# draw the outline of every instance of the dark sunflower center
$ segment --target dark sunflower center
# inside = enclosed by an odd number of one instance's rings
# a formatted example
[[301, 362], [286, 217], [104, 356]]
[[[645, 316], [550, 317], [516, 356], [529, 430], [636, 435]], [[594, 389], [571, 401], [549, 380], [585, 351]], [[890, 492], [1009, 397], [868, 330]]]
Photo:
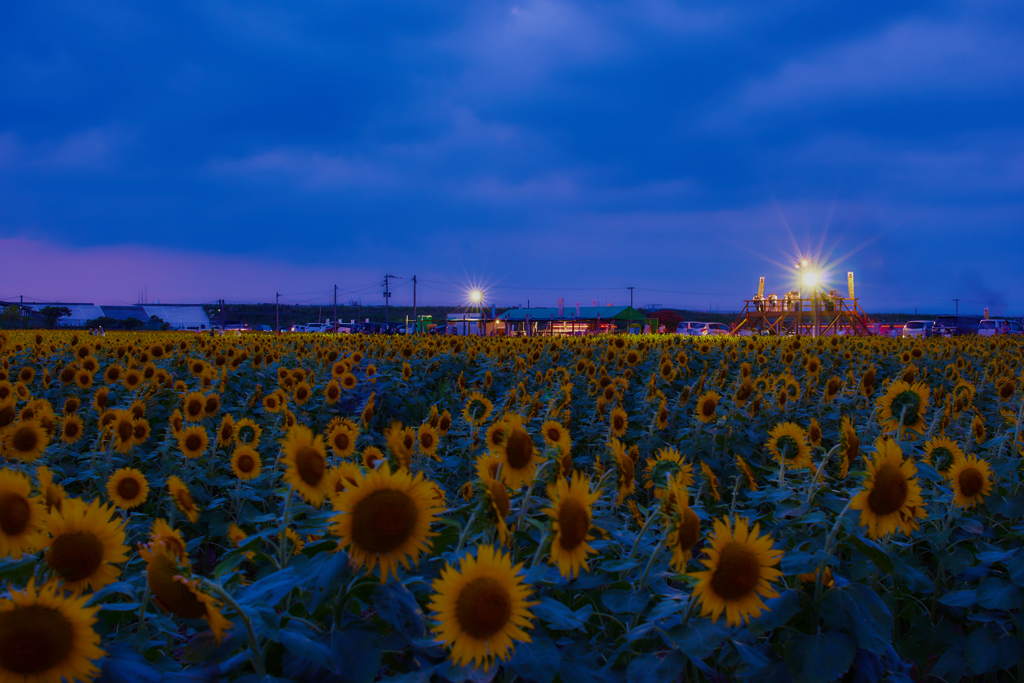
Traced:
[[202, 411], [202, 404], [198, 401], [193, 400], [189, 402], [188, 406], [186, 411], [188, 415], [193, 416], [199, 415]]
[[123, 420], [118, 423], [117, 430], [119, 439], [123, 442], [127, 442], [131, 440], [134, 434], [134, 428], [130, 421]]
[[[920, 405], [920, 397], [915, 391], [903, 391], [895, 396], [892, 401], [892, 415], [898, 419], [900, 415], [903, 415], [903, 425], [911, 425], [917, 422]], [[906, 407], [906, 414], [902, 413]]]
[[872, 511], [879, 515], [893, 514], [905, 504], [909, 490], [908, 480], [899, 467], [891, 463], [887, 463], [876, 471], [871, 491], [868, 496], [868, 504]]
[[414, 530], [418, 517], [418, 511], [414, 501], [404, 492], [391, 489], [376, 490], [356, 504], [352, 513], [352, 526], [353, 540], [357, 547], [370, 553], [386, 553], [396, 549], [406, 542]]
[[635, 470], [633, 462], [629, 456], [620, 458], [618, 462], [620, 475], [621, 479], [620, 484], [623, 488], [628, 488], [633, 482], [635, 474]]
[[821, 436], [820, 428], [816, 426], [812, 426], [810, 429], [809, 434], [811, 440], [816, 441], [820, 440]]
[[953, 454], [949, 449], [943, 446], [940, 446], [933, 449], [931, 453], [936, 469], [940, 470], [945, 469], [947, 465], [952, 463], [953, 459]]
[[138, 481], [132, 477], [125, 477], [118, 482], [116, 489], [119, 496], [126, 501], [132, 501], [141, 493], [141, 487]]
[[16, 430], [12, 442], [14, 451], [24, 453], [32, 452], [38, 448], [40, 439], [39, 435], [35, 429], [31, 426], [25, 426]]
[[701, 403], [701, 412], [704, 417], [709, 417], [715, 414], [716, 406], [716, 401], [710, 398]]
[[73, 421], [69, 421], [64, 423], [64, 433], [66, 437], [72, 438], [76, 437], [79, 432], [79, 427], [77, 422]]
[[488, 484], [489, 491], [491, 499], [501, 519], [507, 517], [510, 511], [510, 501], [505, 486], [500, 482], [492, 480]]
[[571, 551], [585, 541], [590, 525], [590, 516], [585, 505], [572, 497], [563, 501], [558, 512], [558, 519], [560, 536], [559, 543], [564, 550]]
[[846, 436], [846, 458], [848, 463], [852, 464], [859, 455], [860, 440], [855, 433], [848, 433]]
[[984, 478], [981, 472], [975, 467], [968, 467], [961, 472], [958, 478], [960, 489], [963, 496], [968, 497], [972, 497], [978, 495], [982, 490], [984, 486]]
[[350, 444], [350, 438], [347, 432], [343, 431], [337, 431], [334, 437], [334, 445], [339, 450], [346, 450]]
[[236, 465], [239, 471], [246, 474], [252, 472], [255, 468], [255, 461], [249, 454], [243, 454], [238, 459]]
[[59, 535], [53, 542], [46, 555], [46, 559], [51, 568], [67, 582], [80, 581], [89, 577], [100, 567], [103, 557], [103, 544], [92, 532], [76, 532], [68, 534]]
[[438, 427], [440, 431], [445, 432], [449, 430], [451, 423], [450, 418], [446, 417], [443, 417], [439, 420]]
[[711, 586], [714, 592], [726, 600], [738, 600], [747, 596], [757, 587], [760, 577], [760, 564], [756, 551], [743, 543], [732, 541], [721, 550], [718, 561], [711, 579]]
[[187, 450], [192, 451], [198, 451], [202, 446], [202, 441], [201, 437], [197, 434], [189, 434], [186, 438], [185, 442]]
[[310, 446], [299, 446], [295, 458], [296, 467], [300, 477], [306, 484], [315, 487], [320, 485], [325, 471], [325, 462], [323, 457], [318, 450]]
[[479, 577], [471, 581], [462, 589], [456, 602], [456, 616], [462, 630], [474, 638], [485, 639], [496, 634], [506, 626], [512, 614], [512, 598], [509, 591], [498, 579], [491, 577]]
[[433, 435], [429, 432], [425, 432], [420, 435], [420, 444], [423, 449], [428, 450], [432, 448], [434, 444], [434, 439]]
[[19, 677], [35, 675], [65, 663], [74, 646], [74, 630], [67, 618], [56, 609], [39, 605], [29, 605], [14, 608], [0, 616], [0, 666]]
[[686, 507], [681, 514], [681, 520], [677, 535], [679, 550], [688, 550], [694, 546], [700, 539], [700, 521], [698, 517], [691, 508]]
[[24, 496], [11, 492], [4, 492], [0, 497], [0, 529], [8, 536], [16, 536], [22, 533], [27, 526], [31, 515], [30, 505]]
[[840, 386], [840, 381], [833, 379], [828, 382], [827, 389], [829, 395], [834, 395], [838, 393]]
[[163, 609], [184, 618], [191, 619], [197, 619], [207, 616], [206, 606], [197, 598], [189, 587], [174, 578], [178, 571], [169, 557], [157, 557], [147, 568], [149, 586], [154, 597]]
[[624, 425], [624, 420], [622, 416], [617, 414], [613, 417], [613, 421], [615, 430], [619, 430], [623, 429]]
[[146, 434], [145, 430], [145, 426], [142, 424], [135, 424], [133, 427], [133, 438], [140, 440], [144, 438]]
[[524, 430], [518, 429], [514, 429], [508, 436], [506, 447], [506, 454], [509, 465], [512, 469], [521, 469], [527, 467], [530, 463], [532, 459], [534, 449], [532, 441], [529, 436]]

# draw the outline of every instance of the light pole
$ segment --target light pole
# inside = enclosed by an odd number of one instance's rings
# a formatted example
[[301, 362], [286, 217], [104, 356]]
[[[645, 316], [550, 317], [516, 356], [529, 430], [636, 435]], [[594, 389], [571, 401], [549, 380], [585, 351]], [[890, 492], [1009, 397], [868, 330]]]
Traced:
[[483, 330], [482, 326], [484, 322], [483, 317], [483, 292], [480, 290], [472, 290], [470, 293], [470, 301], [477, 307], [479, 312], [481, 325], [480, 336], [483, 336]]

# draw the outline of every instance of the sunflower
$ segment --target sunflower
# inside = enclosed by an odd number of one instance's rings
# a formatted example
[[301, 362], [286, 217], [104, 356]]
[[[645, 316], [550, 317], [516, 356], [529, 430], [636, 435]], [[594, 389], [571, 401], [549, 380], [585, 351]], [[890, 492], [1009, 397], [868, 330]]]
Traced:
[[148, 587], [155, 603], [163, 610], [186, 619], [205, 619], [218, 644], [226, 631], [232, 628], [232, 624], [220, 613], [221, 606], [213, 597], [200, 590], [197, 581], [186, 578], [182, 571], [187, 571], [187, 566], [182, 566], [173, 552], [164, 543], [154, 542], [148, 545], [140, 546], [140, 555], [146, 563]]
[[558, 422], [554, 420], [548, 420], [543, 423], [541, 430], [542, 437], [548, 446], [554, 448], [560, 448], [563, 455], [569, 453], [571, 449], [571, 440], [568, 429]]
[[337, 379], [332, 379], [326, 385], [323, 392], [325, 399], [325, 403], [328, 405], [334, 405], [340, 399], [341, 393], [341, 389]]
[[340, 385], [346, 390], [352, 391], [358, 384], [358, 379], [352, 372], [344, 372], [339, 378]]
[[343, 462], [339, 465], [328, 470], [327, 479], [328, 481], [327, 486], [328, 492], [331, 497], [343, 492], [350, 486], [357, 483], [364, 475], [361, 469], [353, 463]]
[[347, 420], [341, 420], [328, 430], [327, 442], [334, 454], [340, 458], [349, 458], [355, 451], [356, 440], [359, 432], [358, 427], [353, 423]]
[[404, 469], [392, 473], [386, 462], [334, 497], [333, 504], [338, 513], [331, 518], [331, 533], [340, 537], [340, 547], [348, 548], [351, 558], [360, 566], [367, 566], [371, 572], [379, 562], [382, 584], [391, 572], [396, 575], [399, 563], [407, 568], [416, 562], [420, 553], [428, 550], [427, 540], [435, 534], [430, 531], [430, 524], [440, 511], [436, 506], [432, 488], [421, 472], [414, 477]]
[[667, 529], [666, 544], [673, 553], [673, 557], [670, 561], [672, 567], [679, 573], [684, 573], [692, 555], [692, 550], [701, 539], [700, 520], [689, 504], [689, 495], [685, 487], [678, 482], [672, 482], [669, 487], [665, 501], [670, 501], [674, 504], [665, 506], [667, 521]]
[[1, 446], [4, 456], [10, 459], [18, 459], [28, 462], [33, 462], [38, 459], [47, 447], [49, 438], [42, 424], [37, 420], [19, 420], [6, 429]]
[[903, 427], [923, 434], [926, 428], [924, 417], [928, 407], [929, 393], [927, 386], [921, 383], [909, 384], [904, 381], [900, 380], [891, 383], [885, 394], [878, 399], [876, 404], [879, 411], [879, 420], [884, 430], [889, 432], [898, 430], [902, 418]]
[[601, 495], [599, 491], [591, 492], [589, 479], [580, 472], [574, 472], [570, 480], [560, 476], [552, 489], [551, 506], [543, 511], [552, 518], [555, 536], [552, 542], [550, 562], [557, 565], [563, 577], [571, 578], [587, 568], [587, 556], [596, 552], [587, 542], [594, 537], [590, 532], [592, 520], [592, 507]]
[[756, 491], [758, 489], [755, 476], [747, 463], [738, 453], [735, 456], [737, 464], [747, 481], [748, 487], [751, 491]]
[[436, 430], [428, 422], [421, 425], [417, 432], [417, 441], [421, 452], [430, 457], [436, 457], [438, 442], [438, 436]]
[[705, 481], [708, 485], [712, 496], [716, 502], [721, 502], [722, 499], [719, 490], [719, 481], [717, 477], [710, 467], [705, 461], [701, 461], [701, 468]]
[[129, 369], [124, 374], [121, 380], [122, 385], [129, 390], [133, 390], [141, 384], [142, 380], [142, 375], [137, 369]]
[[202, 420], [204, 416], [204, 407], [205, 401], [202, 392], [191, 392], [185, 396], [183, 403], [183, 413], [185, 421], [196, 422]]
[[453, 660], [460, 666], [472, 663], [477, 668], [489, 668], [495, 659], [506, 661], [514, 649], [514, 641], [531, 642], [530, 636], [523, 630], [532, 628], [530, 608], [534, 603], [528, 601], [530, 588], [524, 584], [520, 573], [522, 565], [512, 565], [511, 557], [489, 546], [477, 546], [475, 557], [468, 555], [461, 560], [457, 570], [447, 563], [440, 576], [433, 584], [434, 591], [430, 605], [437, 625], [433, 629], [441, 643], [450, 647]]
[[450, 412], [446, 409], [438, 416], [437, 427], [439, 435], [442, 437], [446, 435], [450, 429], [452, 421]]
[[97, 499], [88, 504], [78, 499], [70, 498], [64, 501], [61, 511], [50, 515], [47, 520], [47, 529], [52, 539], [45, 555], [45, 560], [50, 569], [62, 580], [62, 588], [79, 593], [86, 588], [96, 591], [114, 581], [120, 574], [120, 569], [114, 564], [126, 561], [128, 546], [124, 545], [125, 533], [122, 522], [114, 520], [114, 507], [107, 505], [101, 505]]
[[7, 468], [0, 470], [0, 558], [20, 559], [24, 553], [31, 553], [46, 546], [48, 540], [43, 533], [47, 516], [46, 506], [39, 496], [30, 496], [31, 486], [29, 479], [23, 474]]
[[838, 376], [833, 376], [825, 383], [824, 396], [827, 403], [831, 403], [840, 393], [842, 390], [842, 381]]
[[812, 418], [807, 431], [807, 436], [810, 446], [815, 448], [821, 445], [822, 437], [821, 428], [816, 418]]
[[371, 446], [364, 449], [361, 455], [361, 460], [364, 466], [370, 469], [376, 469], [382, 463], [387, 461], [387, 459], [383, 452], [378, 447]]
[[509, 531], [505, 520], [510, 512], [511, 506], [507, 488], [504, 483], [483, 471], [480, 475], [480, 484], [484, 500], [489, 503], [486, 513], [489, 518], [495, 525], [500, 542], [507, 545], [510, 541]]
[[293, 486], [306, 502], [315, 507], [319, 507], [323, 504], [326, 494], [326, 474], [327, 470], [326, 449], [322, 435], [314, 435], [310, 429], [304, 426], [298, 425], [288, 431], [288, 436], [282, 443], [283, 463], [286, 467], [283, 479], [285, 483]]
[[375, 392], [371, 392], [363, 409], [361, 412], [361, 421], [364, 428], [368, 427], [375, 414]]
[[81, 418], [76, 414], [67, 414], [61, 422], [60, 437], [61, 441], [67, 444], [74, 444], [81, 438], [84, 431], [84, 424]]
[[261, 469], [261, 460], [257, 451], [253, 448], [246, 445], [236, 446], [232, 452], [230, 464], [232, 472], [240, 480], [251, 480], [259, 476]]
[[147, 419], [143, 418], [137, 418], [132, 420], [133, 433], [132, 442], [133, 445], [142, 445], [149, 439], [151, 431], [150, 425]]
[[174, 554], [180, 564], [187, 567], [190, 563], [187, 551], [186, 543], [179, 530], [173, 529], [164, 519], [156, 518], [153, 523], [150, 531], [149, 540], [151, 544], [160, 543], [167, 547], [168, 551]]
[[848, 416], [843, 416], [841, 421], [840, 430], [840, 445], [841, 469], [840, 476], [844, 479], [847, 477], [850, 469], [860, 454], [860, 440], [853, 426], [852, 422]]
[[190, 425], [182, 430], [178, 437], [179, 448], [186, 457], [194, 459], [202, 456], [209, 444], [209, 438], [205, 427], [201, 425]]
[[612, 435], [616, 437], [623, 437], [628, 426], [628, 420], [627, 413], [619, 406], [613, 408], [610, 414], [610, 419], [609, 428]]
[[234, 440], [236, 424], [233, 418], [229, 413], [225, 413], [217, 432], [216, 446], [226, 449]]
[[875, 390], [875, 384], [877, 375], [877, 371], [872, 364], [865, 372], [861, 379], [859, 386], [859, 393], [865, 398], [870, 399]]
[[495, 453], [500, 453], [503, 445], [507, 436], [506, 424], [502, 421], [498, 421], [490, 426], [486, 431], [485, 438], [485, 443], [488, 450]]
[[701, 561], [708, 569], [688, 575], [698, 580], [693, 589], [693, 597], [700, 600], [702, 616], [710, 616], [713, 622], [725, 611], [728, 626], [738, 626], [751, 617], [759, 617], [765, 605], [761, 598], [779, 597], [771, 582], [781, 576], [781, 572], [773, 567], [781, 561], [782, 552], [772, 549], [772, 539], [769, 534], [759, 535], [759, 523], [750, 528], [747, 518], [736, 518], [734, 529], [731, 518], [725, 517], [714, 522], [714, 528], [705, 551], [709, 558]]
[[262, 402], [264, 410], [268, 413], [275, 414], [284, 409], [284, 407], [277, 392], [275, 391], [263, 397]]
[[812, 466], [811, 453], [806, 434], [802, 428], [794, 423], [777, 423], [770, 431], [767, 446], [776, 462], [782, 464], [784, 453], [786, 460], [786, 468], [791, 470]]
[[167, 478], [167, 487], [176, 508], [191, 522], [197, 522], [199, 515], [199, 508], [195, 505], [190, 492], [185, 484], [176, 476], [172, 475]]
[[53, 472], [47, 467], [41, 466], [36, 469], [36, 474], [39, 486], [39, 491], [41, 495], [48, 514], [61, 509], [63, 502], [67, 497], [63, 487], [59, 484], [53, 483]]
[[[646, 482], [643, 487], [650, 488], [661, 485], [670, 480], [677, 479], [685, 488], [693, 484], [693, 466], [685, 463], [683, 457], [675, 447], [667, 447], [658, 450], [654, 458], [648, 458], [645, 465], [644, 473]], [[660, 498], [664, 495], [664, 489], [658, 488], [655, 495]]]
[[258, 446], [262, 430], [256, 422], [250, 418], [244, 418], [235, 423], [233, 438], [237, 445], [248, 445], [254, 448]]
[[75, 382], [79, 388], [85, 390], [90, 388], [93, 383], [93, 377], [91, 373], [83, 369], [78, 371], [75, 377]]
[[615, 467], [618, 496], [617, 502], [621, 505], [626, 496], [630, 495], [636, 490], [635, 481], [635, 463], [625, 445], [616, 438], [612, 438], [608, 445], [611, 451]]
[[137, 507], [146, 501], [150, 489], [143, 473], [133, 468], [121, 468], [114, 472], [110, 477], [107, 484], [108, 495], [112, 502], [119, 508], [127, 510]]
[[35, 683], [59, 683], [63, 681], [91, 681], [101, 672], [94, 662], [106, 655], [100, 647], [101, 638], [93, 628], [99, 606], [87, 607], [90, 596], [69, 595], [62, 591], [59, 582], [51, 581], [37, 588], [35, 578], [31, 578], [23, 591], [11, 589], [0, 601], [0, 681], [31, 681]]
[[983, 498], [992, 492], [992, 470], [986, 462], [973, 454], [956, 461], [946, 474], [953, 487], [953, 505], [969, 509], [980, 503]]
[[220, 411], [220, 398], [216, 393], [212, 393], [204, 398], [203, 409], [206, 416], [211, 417], [215, 416]]
[[117, 450], [122, 453], [127, 453], [134, 444], [134, 432], [133, 419], [130, 413], [119, 410], [114, 412], [116, 416], [113, 423], [110, 428], [114, 439], [114, 445]]
[[944, 436], [939, 436], [928, 441], [924, 448], [924, 461], [940, 472], [946, 472], [954, 464], [965, 457], [963, 450], [959, 447], [955, 441]]
[[863, 490], [853, 498], [851, 509], [861, 510], [860, 525], [868, 527], [870, 538], [877, 539], [894, 532], [909, 533], [918, 528], [917, 518], [927, 518], [921, 495], [921, 490], [915, 477], [916, 469], [912, 459], [904, 459], [902, 451], [895, 440], [880, 437], [876, 443], [877, 452], [874, 458], [867, 462], [868, 471]]
[[296, 405], [303, 406], [309, 401], [312, 396], [312, 389], [308, 383], [304, 381], [300, 381], [295, 387], [293, 391], [293, 398], [296, 404]]
[[1015, 395], [1017, 388], [1016, 380], [1012, 377], [1008, 377], [1001, 380], [997, 380], [995, 384], [996, 392], [1000, 402], [1005, 402], [1009, 400]]
[[971, 430], [975, 442], [980, 444], [985, 440], [987, 432], [984, 422], [980, 414], [975, 414], [971, 424]]
[[468, 397], [464, 408], [462, 414], [463, 419], [469, 424], [476, 427], [484, 423], [488, 418], [493, 410], [493, 403], [479, 392], [471, 392]]
[[524, 427], [522, 416], [510, 413], [503, 417], [507, 432], [507, 436], [500, 450], [502, 466], [501, 471], [501, 477], [512, 490], [516, 490], [524, 484], [533, 480], [539, 459], [539, 454], [530, 435]]
[[700, 396], [698, 400], [695, 415], [700, 422], [705, 424], [713, 421], [716, 417], [716, 411], [718, 403], [721, 397], [717, 392], [709, 391]]

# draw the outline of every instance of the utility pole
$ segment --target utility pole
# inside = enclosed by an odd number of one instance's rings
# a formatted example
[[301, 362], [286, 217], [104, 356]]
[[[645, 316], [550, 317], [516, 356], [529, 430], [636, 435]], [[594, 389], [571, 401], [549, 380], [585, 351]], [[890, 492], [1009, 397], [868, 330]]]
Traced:
[[335, 329], [335, 332], [337, 332], [339, 328], [337, 316], [337, 286], [335, 283], [334, 288], [334, 298], [333, 317]]
[[220, 330], [223, 335], [225, 327], [225, 317], [226, 313], [225, 308], [225, 300], [221, 299], [220, 302], [220, 323], [221, 321]]
[[954, 298], [955, 306], [956, 306], [955, 313], [956, 314], [958, 315], [958, 303], [959, 299], [958, 298]]
[[280, 294], [276, 292], [275, 307], [275, 333], [280, 334], [279, 313], [279, 300]]
[[397, 279], [397, 276], [386, 274], [384, 277], [384, 284], [385, 290], [384, 294], [386, 310], [386, 317], [385, 322], [389, 324], [389, 302], [391, 294], [389, 290], [389, 279]]
[[633, 305], [633, 293], [634, 287], [630, 286], [626, 288], [630, 290], [630, 306], [632, 309]]
[[[418, 334], [419, 330], [419, 322], [417, 312], [417, 277], [415, 274], [412, 279], [413, 283], [413, 305], [414, 311], [413, 313], [414, 329]], [[406, 331], [408, 334], [408, 329]]]
[[20, 300], [19, 313], [19, 317], [20, 325], [21, 329], [24, 329], [23, 301], [23, 295], [20, 295]]

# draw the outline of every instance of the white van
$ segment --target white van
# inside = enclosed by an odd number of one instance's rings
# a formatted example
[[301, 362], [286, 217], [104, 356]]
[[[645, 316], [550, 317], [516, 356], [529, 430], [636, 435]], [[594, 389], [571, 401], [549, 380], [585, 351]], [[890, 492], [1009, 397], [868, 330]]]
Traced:
[[993, 336], [1001, 334], [1020, 335], [1024, 334], [1024, 329], [1018, 321], [1008, 321], [1001, 319], [982, 319], [979, 324], [977, 334], [980, 336]]

